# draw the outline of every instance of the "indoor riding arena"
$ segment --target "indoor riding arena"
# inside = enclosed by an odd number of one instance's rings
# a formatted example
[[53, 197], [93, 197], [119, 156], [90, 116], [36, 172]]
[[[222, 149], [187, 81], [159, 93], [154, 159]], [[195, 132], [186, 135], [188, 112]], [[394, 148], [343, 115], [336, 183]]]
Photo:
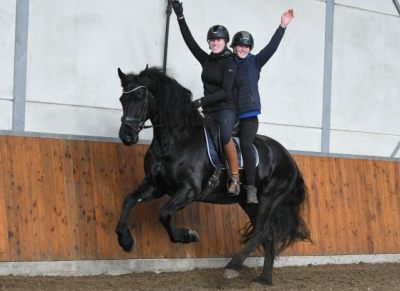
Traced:
[[297, 241], [277, 257], [274, 263], [272, 285], [263, 285], [253, 281], [262, 270], [264, 255], [261, 248], [251, 253], [238, 277], [227, 278], [224, 268], [234, 253], [242, 249], [241, 239], [248, 217], [238, 204], [220, 205], [194, 202], [171, 218], [174, 225], [196, 230], [200, 238], [197, 243], [172, 243], [159, 219], [161, 207], [169, 200], [168, 196], [133, 206], [129, 221], [130, 230], [135, 240], [134, 248], [126, 253], [120, 246], [115, 232], [125, 196], [136, 189], [144, 179], [144, 158], [153, 138], [153, 128], [142, 129], [137, 145], [126, 146], [119, 139], [122, 111], [120, 100], [122, 90], [117, 71], [140, 73], [147, 65], [163, 68], [166, 73], [192, 92], [194, 99], [204, 96], [200, 68], [183, 41], [176, 18], [168, 0], [69, 0], [8, 0], [0, 2], [0, 57], [0, 290], [400, 290], [400, 81], [400, 57], [400, 7], [397, 0], [285, 0], [275, 1], [183, 0], [184, 15], [194, 37], [203, 50], [209, 52], [206, 36], [208, 28], [217, 23], [227, 27], [231, 35], [240, 30], [250, 31], [255, 38], [254, 55], [266, 46], [279, 25], [282, 13], [292, 7], [295, 15], [276, 52], [261, 73], [259, 84], [262, 105], [258, 133], [276, 139], [291, 153], [302, 174], [309, 193], [301, 213], [310, 231], [311, 241]]

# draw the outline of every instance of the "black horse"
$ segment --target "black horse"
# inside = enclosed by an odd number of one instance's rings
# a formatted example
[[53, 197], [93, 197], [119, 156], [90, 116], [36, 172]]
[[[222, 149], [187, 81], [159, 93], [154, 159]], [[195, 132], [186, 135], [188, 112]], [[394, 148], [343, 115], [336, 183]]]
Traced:
[[[208, 158], [203, 128], [205, 119], [191, 106], [192, 94], [175, 80], [167, 76], [158, 68], [147, 68], [138, 74], [125, 74], [118, 68], [118, 72], [123, 90], [120, 100], [123, 108], [122, 122], [118, 136], [126, 146], [137, 142], [139, 133], [144, 127], [145, 121], [150, 119], [153, 126], [153, 140], [147, 151], [144, 162], [145, 178], [136, 190], [128, 194], [124, 200], [121, 214], [116, 229], [120, 246], [126, 251], [130, 251], [135, 243], [128, 227], [128, 220], [131, 209], [136, 203], [148, 201], [168, 194], [171, 198], [161, 209], [159, 219], [164, 226], [172, 242], [187, 243], [199, 241], [199, 236], [195, 230], [174, 227], [171, 223], [171, 217], [179, 210], [196, 201], [225, 204], [238, 203], [247, 214], [252, 226], [244, 235], [245, 239], [244, 247], [236, 253], [225, 268], [237, 275], [245, 259], [260, 245], [264, 247], [265, 257], [263, 270], [257, 281], [266, 284], [271, 284], [273, 263], [276, 255], [297, 240], [309, 240], [309, 231], [301, 216], [300, 210], [306, 199], [306, 188], [300, 171], [295, 162], [286, 149], [276, 141], [265, 136], [256, 136], [255, 145], [259, 153], [260, 161], [256, 173], [259, 205], [246, 204], [244, 192], [233, 198], [226, 194], [226, 183], [220, 183], [209, 192], [209, 178], [215, 173], [212, 165]], [[226, 180], [226, 173], [222, 173], [221, 180]]]

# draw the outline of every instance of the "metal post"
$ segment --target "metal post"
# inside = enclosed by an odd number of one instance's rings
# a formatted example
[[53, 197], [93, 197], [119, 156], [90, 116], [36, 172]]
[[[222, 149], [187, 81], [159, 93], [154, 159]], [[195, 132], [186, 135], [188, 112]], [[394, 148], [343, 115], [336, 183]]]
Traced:
[[166, 20], [166, 29], [165, 34], [164, 49], [163, 68], [164, 75], [166, 72], [167, 62], [168, 44], [169, 34], [169, 30], [170, 16], [172, 12], [172, 0], [168, 0], [168, 2], [166, 12], [167, 17]]
[[16, 15], [15, 38], [14, 72], [13, 102], [12, 132], [17, 133], [23, 133], [25, 128], [25, 111], [26, 89], [27, 56], [28, 29], [29, 7], [29, 0], [16, 0]]
[[400, 16], [400, 6], [398, 1], [397, 0], [393, 0], [393, 2]]
[[325, 43], [324, 60], [324, 68], [323, 91], [323, 108], [322, 125], [321, 148], [321, 153], [329, 153], [330, 149], [330, 142], [331, 120], [331, 104], [332, 68], [333, 46], [333, 32], [334, 12], [334, 8], [335, 0], [327, 0], [326, 3]]

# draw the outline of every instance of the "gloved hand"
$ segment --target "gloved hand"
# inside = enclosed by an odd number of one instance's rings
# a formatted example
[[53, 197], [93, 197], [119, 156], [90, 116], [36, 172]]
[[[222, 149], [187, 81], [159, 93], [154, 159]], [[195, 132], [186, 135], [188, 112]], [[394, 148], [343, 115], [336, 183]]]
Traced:
[[183, 8], [182, 3], [177, 0], [173, 0], [172, 2], [172, 6], [175, 13], [178, 19], [179, 18], [183, 17]]
[[193, 107], [196, 109], [197, 109], [203, 105], [202, 98], [198, 98], [200, 99], [197, 99], [193, 101], [192, 102]]

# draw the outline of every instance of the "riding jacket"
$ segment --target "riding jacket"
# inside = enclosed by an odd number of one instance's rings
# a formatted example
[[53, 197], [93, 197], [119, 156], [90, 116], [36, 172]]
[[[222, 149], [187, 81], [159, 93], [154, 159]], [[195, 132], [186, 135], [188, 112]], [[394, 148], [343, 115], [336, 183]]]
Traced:
[[203, 83], [204, 97], [201, 98], [204, 112], [208, 113], [225, 109], [234, 110], [233, 95], [233, 89], [236, 73], [236, 65], [233, 59], [234, 55], [230, 50], [225, 48], [224, 51], [218, 54], [208, 54], [200, 48], [194, 39], [188, 27], [184, 18], [179, 18], [178, 21], [181, 33], [186, 44], [193, 55], [198, 60], [202, 67], [202, 71], [201, 78]]
[[260, 96], [258, 86], [258, 81], [260, 77], [260, 73], [262, 68], [273, 55], [277, 49], [283, 37], [286, 28], [279, 26], [272, 37], [270, 41], [258, 54], [254, 55], [250, 53], [245, 59], [241, 59], [236, 56], [235, 61], [237, 65], [237, 72], [234, 89], [234, 102], [236, 107], [237, 115], [241, 118], [253, 117], [261, 113], [261, 107]]

